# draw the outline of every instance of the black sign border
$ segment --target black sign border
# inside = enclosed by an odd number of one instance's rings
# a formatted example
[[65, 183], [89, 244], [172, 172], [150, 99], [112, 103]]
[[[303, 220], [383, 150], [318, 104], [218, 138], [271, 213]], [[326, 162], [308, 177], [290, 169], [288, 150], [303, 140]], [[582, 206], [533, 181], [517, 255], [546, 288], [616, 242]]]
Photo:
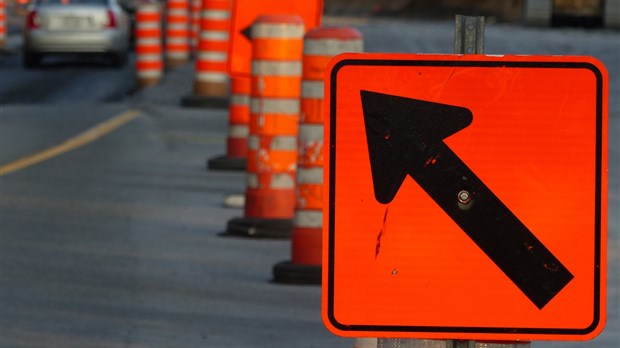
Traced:
[[[593, 332], [599, 325], [601, 318], [601, 285], [602, 201], [603, 105], [604, 81], [603, 74], [595, 64], [587, 62], [534, 61], [486, 60], [414, 60], [382, 59], [343, 59], [335, 64], [330, 73], [330, 103], [329, 107], [330, 117], [329, 201], [328, 240], [328, 265], [323, 266], [328, 268], [327, 311], [327, 318], [333, 327], [344, 332], [383, 332], [429, 334], [428, 338], [432, 338], [432, 333], [476, 334], [535, 335], [560, 335], [585, 336]], [[595, 235], [594, 266], [594, 299], [593, 320], [591, 324], [584, 328], [532, 328], [512, 327], [508, 328], [492, 327], [424, 326], [372, 325], [343, 324], [337, 321], [334, 314], [335, 248], [335, 192], [336, 136], [337, 74], [345, 66], [426, 67], [528, 68], [553, 69], [588, 69], [596, 76], [596, 125], [595, 194], [594, 231]]]

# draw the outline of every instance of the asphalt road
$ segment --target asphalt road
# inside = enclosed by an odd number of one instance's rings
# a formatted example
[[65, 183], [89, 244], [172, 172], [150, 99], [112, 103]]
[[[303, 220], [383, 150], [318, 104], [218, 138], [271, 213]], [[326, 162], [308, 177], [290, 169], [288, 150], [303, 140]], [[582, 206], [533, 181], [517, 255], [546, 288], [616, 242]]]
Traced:
[[[273, 264], [289, 258], [290, 241], [236, 239], [219, 236], [229, 219], [242, 215], [241, 210], [222, 207], [224, 195], [244, 191], [244, 174], [238, 173], [204, 171], [205, 160], [224, 153], [226, 111], [211, 109], [188, 109], [178, 106], [181, 98], [191, 92], [192, 70], [190, 65], [167, 73], [161, 85], [129, 97], [122, 89], [75, 103], [65, 97], [84, 88], [79, 69], [95, 74], [110, 74], [109, 68], [59, 66], [37, 70], [35, 80], [44, 75], [76, 74], [76, 83], [67, 85], [67, 91], [47, 100], [21, 99], [31, 85], [25, 84], [19, 93], [2, 91], [0, 161], [2, 165], [60, 143], [104, 121], [130, 110], [140, 111], [139, 117], [93, 142], [0, 177], [1, 289], [0, 346], [10, 347], [351, 347], [354, 341], [333, 336], [321, 324], [319, 286], [294, 286], [270, 283]], [[509, 25], [488, 25], [486, 33], [487, 54], [563, 54], [595, 56], [607, 66], [610, 78], [609, 176], [608, 321], [605, 331], [592, 342], [533, 342], [532, 347], [576, 347], [615, 348], [620, 346], [620, 67], [620, 33], [616, 31], [568, 29], [535, 29]], [[390, 20], [365, 21], [329, 19], [357, 27], [365, 36], [366, 51], [436, 53], [451, 53], [454, 27], [451, 22], [398, 21]], [[2, 57], [0, 74], [28, 74]], [[124, 79], [120, 86], [131, 86], [132, 81]], [[52, 87], [43, 94], [58, 92]]]

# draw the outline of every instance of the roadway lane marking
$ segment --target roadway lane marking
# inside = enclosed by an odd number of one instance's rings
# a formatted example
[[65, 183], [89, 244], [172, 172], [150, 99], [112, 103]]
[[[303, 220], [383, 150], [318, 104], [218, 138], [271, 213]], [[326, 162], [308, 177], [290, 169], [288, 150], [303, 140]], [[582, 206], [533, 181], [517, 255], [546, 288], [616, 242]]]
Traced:
[[116, 129], [126, 124], [140, 116], [141, 112], [137, 110], [130, 109], [101, 123], [100, 123], [80, 134], [67, 140], [60, 144], [39, 152], [32, 154], [9, 163], [5, 165], [0, 166], [0, 177], [9, 173], [20, 170], [83, 146], [92, 142], [102, 137]]

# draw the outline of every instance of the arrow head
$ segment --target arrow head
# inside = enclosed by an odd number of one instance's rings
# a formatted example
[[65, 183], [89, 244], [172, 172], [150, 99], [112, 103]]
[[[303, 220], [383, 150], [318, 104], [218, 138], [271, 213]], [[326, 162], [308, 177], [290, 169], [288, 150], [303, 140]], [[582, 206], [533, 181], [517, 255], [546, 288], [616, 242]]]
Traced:
[[250, 25], [244, 28], [245, 29], [240, 30], [241, 35], [245, 37], [249, 42], [250, 40], [251, 42], [252, 38], [251, 32], [252, 26]]
[[471, 111], [465, 108], [368, 91], [360, 90], [361, 97], [375, 196], [378, 202], [385, 204], [390, 203], [399, 189], [407, 174], [413, 175], [423, 170], [439, 155], [441, 146], [445, 146], [443, 139], [463, 129], [472, 123], [473, 117]]

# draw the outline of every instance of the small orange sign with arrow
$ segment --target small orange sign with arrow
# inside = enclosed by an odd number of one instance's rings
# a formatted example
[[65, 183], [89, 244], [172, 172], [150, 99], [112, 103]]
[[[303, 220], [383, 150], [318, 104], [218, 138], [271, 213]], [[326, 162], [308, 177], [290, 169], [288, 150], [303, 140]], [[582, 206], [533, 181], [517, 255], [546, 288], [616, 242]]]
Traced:
[[251, 72], [252, 48], [251, 44], [250, 30], [253, 23], [256, 18], [261, 15], [283, 14], [290, 15], [297, 15], [304, 20], [305, 28], [306, 32], [315, 27], [320, 25], [322, 16], [323, 6], [323, 0], [235, 0], [232, 7], [231, 24], [229, 34], [228, 71], [231, 76], [242, 77], [249, 77]]
[[590, 57], [488, 56], [361, 54], [344, 54], [333, 59], [326, 81], [326, 140], [329, 150], [325, 178], [324, 246], [323, 313], [326, 326], [339, 335], [354, 336], [520, 340], [583, 340], [595, 337], [605, 326], [605, 303], [607, 184], [607, 74], [601, 63]]

